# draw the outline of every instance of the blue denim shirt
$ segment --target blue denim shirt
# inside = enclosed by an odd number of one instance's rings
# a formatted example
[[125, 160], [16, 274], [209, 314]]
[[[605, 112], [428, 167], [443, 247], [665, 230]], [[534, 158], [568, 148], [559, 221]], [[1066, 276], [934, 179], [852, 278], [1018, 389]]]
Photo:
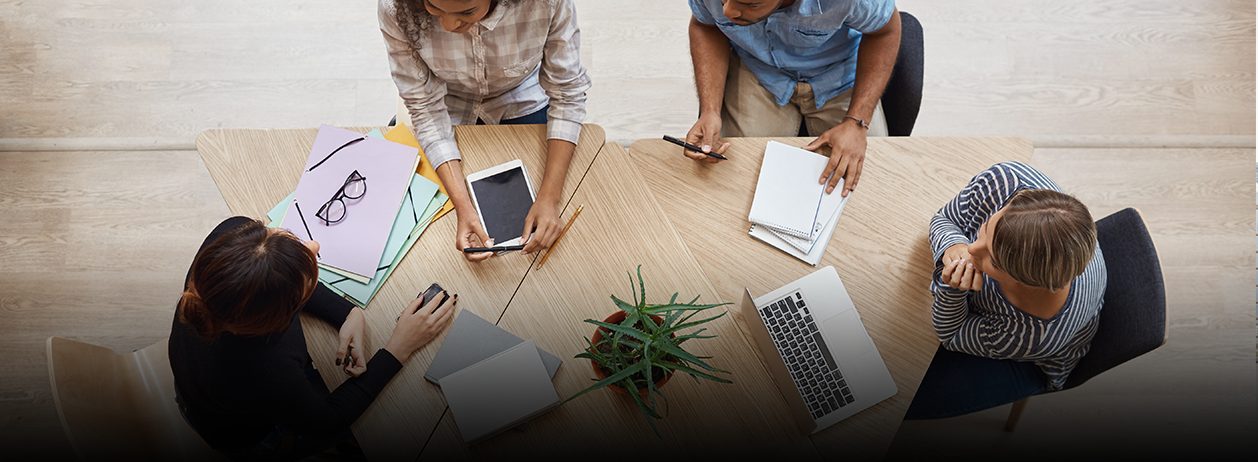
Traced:
[[817, 108], [821, 108], [827, 101], [852, 87], [855, 80], [858, 47], [862, 33], [875, 32], [887, 24], [894, 9], [894, 0], [798, 0], [793, 5], [777, 10], [761, 21], [747, 26], [737, 25], [724, 16], [722, 0], [688, 0], [694, 16], [700, 23], [717, 26], [728, 38], [742, 62], [774, 96], [778, 105], [785, 105], [794, 94], [796, 82], [807, 82], [813, 87]]

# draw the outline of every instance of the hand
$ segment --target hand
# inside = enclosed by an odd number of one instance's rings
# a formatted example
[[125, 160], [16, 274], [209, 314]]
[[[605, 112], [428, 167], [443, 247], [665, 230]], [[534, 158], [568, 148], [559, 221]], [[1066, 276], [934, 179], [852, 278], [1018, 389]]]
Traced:
[[829, 160], [818, 181], [820, 185], [828, 182], [826, 193], [831, 194], [841, 177], [844, 181], [842, 197], [847, 197], [850, 191], [854, 190], [859, 181], [866, 153], [867, 141], [867, 131], [849, 119], [845, 120], [824, 133], [815, 140], [803, 148], [814, 152], [824, 146], [830, 146], [830, 153]]
[[956, 259], [949, 263], [945, 264], [941, 274], [941, 280], [954, 289], [981, 292], [984, 279], [984, 274], [975, 266], [971, 260], [965, 259]]
[[523, 252], [530, 253], [549, 247], [557, 237], [562, 227], [560, 219], [559, 201], [540, 197], [530, 209], [526, 218], [521, 240], [525, 242]]
[[941, 258], [941, 263], [946, 266], [954, 261], [961, 259], [968, 261], [973, 261], [968, 250], [969, 245], [964, 243], [958, 243], [950, 246], [946, 249]]
[[[469, 247], [492, 247], [494, 242], [485, 231], [476, 212], [470, 209], [462, 211], [456, 210], [457, 227], [456, 234], [456, 249], [460, 251]], [[463, 253], [464, 257], [469, 261], [477, 262], [493, 257], [493, 252], [479, 252], [477, 253]]]
[[366, 371], [366, 360], [364, 356], [366, 349], [363, 343], [365, 339], [365, 318], [362, 308], [354, 307], [347, 316], [339, 331], [340, 344], [336, 356], [336, 365], [341, 366], [346, 374], [356, 377]]
[[413, 353], [430, 342], [450, 325], [458, 302], [457, 293], [446, 304], [441, 304], [444, 296], [436, 296], [425, 305], [420, 307], [421, 299], [415, 299], [403, 310], [398, 319], [394, 330], [385, 348], [401, 362], [406, 362]]
[[[704, 152], [712, 152], [724, 155], [730, 146], [729, 142], [722, 142], [720, 138], [721, 122], [720, 117], [715, 115], [702, 115], [686, 135], [685, 141], [703, 148]], [[720, 163], [721, 159], [713, 158], [702, 153], [698, 153], [682, 148], [684, 155], [692, 159], [712, 163]]]

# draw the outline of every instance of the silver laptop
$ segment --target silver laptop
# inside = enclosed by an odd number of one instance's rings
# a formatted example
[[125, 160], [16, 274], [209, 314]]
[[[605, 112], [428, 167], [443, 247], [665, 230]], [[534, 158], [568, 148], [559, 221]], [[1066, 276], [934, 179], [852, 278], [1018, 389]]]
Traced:
[[776, 384], [791, 406], [797, 421], [808, 433], [814, 433], [895, 395], [897, 388], [875, 346], [866, 331], [854, 306], [835, 269], [828, 266], [757, 299], [746, 290], [741, 308], [744, 318]]

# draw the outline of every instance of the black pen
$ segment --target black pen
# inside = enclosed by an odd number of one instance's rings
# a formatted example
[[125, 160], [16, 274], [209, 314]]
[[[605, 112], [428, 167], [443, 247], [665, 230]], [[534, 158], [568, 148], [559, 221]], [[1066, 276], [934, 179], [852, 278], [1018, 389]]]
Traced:
[[691, 151], [704, 154], [710, 157], [725, 160], [729, 159], [721, 154], [710, 152], [706, 152], [700, 147], [668, 135], [664, 135], [663, 139]]
[[462, 250], [465, 253], [471, 253], [494, 252], [514, 251], [523, 250], [524, 245], [513, 245], [509, 246], [487, 247], [468, 247]]

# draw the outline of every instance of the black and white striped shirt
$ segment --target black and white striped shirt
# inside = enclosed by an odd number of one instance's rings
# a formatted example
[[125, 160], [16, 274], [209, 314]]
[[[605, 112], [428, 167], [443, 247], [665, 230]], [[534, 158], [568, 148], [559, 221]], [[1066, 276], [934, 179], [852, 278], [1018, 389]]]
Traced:
[[996, 281], [985, 275], [982, 292], [970, 292], [952, 288], [941, 282], [943, 252], [951, 245], [974, 242], [981, 225], [1021, 189], [1050, 189], [1060, 191], [1059, 186], [1034, 168], [1020, 162], [1006, 162], [995, 165], [975, 176], [963, 190], [937, 213], [931, 221], [930, 238], [935, 266], [931, 287], [934, 298], [932, 317], [935, 330], [944, 347], [950, 350], [985, 357], [1034, 362], [1047, 376], [1049, 389], [1060, 389], [1079, 360], [1086, 354], [1097, 327], [1106, 284], [1106, 269], [1099, 247], [1082, 274], [1074, 279], [1065, 306], [1051, 319], [1038, 318], [1017, 308], [1007, 300]]

